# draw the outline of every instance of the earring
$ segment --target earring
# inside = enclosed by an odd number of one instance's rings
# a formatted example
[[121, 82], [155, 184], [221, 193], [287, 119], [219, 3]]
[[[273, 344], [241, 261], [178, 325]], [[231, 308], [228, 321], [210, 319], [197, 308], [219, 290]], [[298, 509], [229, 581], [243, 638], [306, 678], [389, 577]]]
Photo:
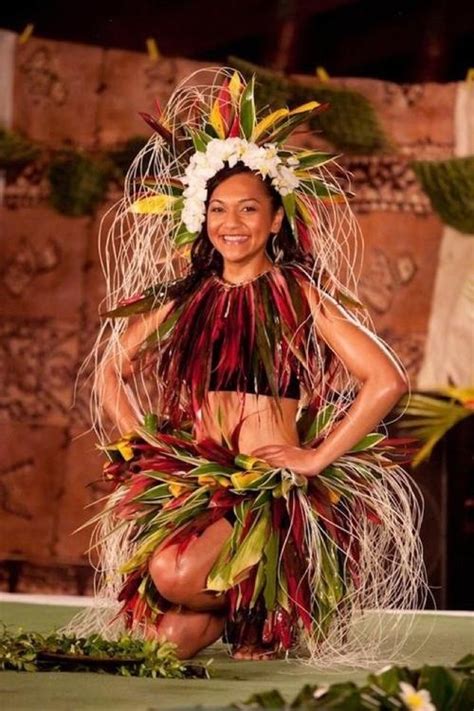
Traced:
[[272, 251], [275, 256], [274, 259], [274, 263], [280, 263], [284, 255], [283, 250], [277, 246], [276, 241], [278, 238], [279, 234], [278, 232], [273, 234], [272, 239]]

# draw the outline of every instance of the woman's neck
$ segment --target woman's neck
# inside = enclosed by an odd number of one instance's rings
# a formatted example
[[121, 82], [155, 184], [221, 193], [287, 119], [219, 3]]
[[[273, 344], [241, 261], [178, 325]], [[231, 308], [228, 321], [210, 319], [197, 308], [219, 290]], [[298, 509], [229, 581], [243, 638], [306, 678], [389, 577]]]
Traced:
[[273, 264], [266, 255], [263, 255], [261, 259], [253, 260], [247, 264], [239, 263], [234, 263], [224, 262], [223, 272], [222, 276], [225, 281], [236, 284], [253, 280], [262, 274], [272, 269]]

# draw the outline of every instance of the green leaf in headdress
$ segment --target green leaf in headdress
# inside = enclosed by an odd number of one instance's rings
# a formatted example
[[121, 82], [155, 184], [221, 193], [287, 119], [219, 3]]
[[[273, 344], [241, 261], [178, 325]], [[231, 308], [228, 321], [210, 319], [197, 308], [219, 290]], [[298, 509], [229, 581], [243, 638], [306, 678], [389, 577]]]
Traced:
[[240, 103], [240, 119], [242, 131], [246, 139], [250, 140], [256, 123], [256, 111], [254, 94], [255, 84], [255, 77], [253, 76], [248, 83], [241, 96]]
[[282, 196], [282, 201], [287, 218], [293, 232], [295, 232], [295, 222], [296, 204], [296, 200], [295, 195], [293, 192], [286, 195]]
[[193, 130], [191, 134], [192, 139], [195, 150], [201, 152], [205, 152], [208, 143], [212, 140], [212, 136], [204, 131], [198, 130]]

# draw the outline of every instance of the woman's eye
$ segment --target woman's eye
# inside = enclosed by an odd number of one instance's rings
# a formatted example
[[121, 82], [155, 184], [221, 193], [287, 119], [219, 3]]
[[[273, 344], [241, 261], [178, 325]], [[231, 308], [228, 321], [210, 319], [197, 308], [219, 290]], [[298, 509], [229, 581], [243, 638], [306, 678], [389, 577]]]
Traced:
[[255, 212], [256, 210], [257, 209], [253, 206], [244, 206], [243, 210], [249, 212]]
[[221, 212], [223, 211], [222, 208], [215, 206], [216, 207], [211, 207], [210, 210], [211, 213]]

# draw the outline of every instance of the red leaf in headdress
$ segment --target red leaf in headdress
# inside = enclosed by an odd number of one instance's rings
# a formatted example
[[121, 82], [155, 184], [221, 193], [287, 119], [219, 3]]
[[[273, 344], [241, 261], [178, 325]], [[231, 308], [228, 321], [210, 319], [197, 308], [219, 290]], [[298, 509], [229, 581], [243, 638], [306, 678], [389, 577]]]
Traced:
[[145, 112], [139, 112], [139, 114], [148, 125], [166, 141], [171, 144], [173, 143], [173, 137], [172, 133], [159, 122], [156, 118]]
[[233, 121], [228, 134], [228, 137], [239, 137], [240, 135], [240, 116], [238, 111], [236, 109]]
[[225, 79], [220, 87], [217, 98], [220, 114], [225, 124], [226, 136], [228, 136], [231, 123], [232, 113], [233, 113], [231, 96], [228, 88], [230, 81], [229, 79]]

